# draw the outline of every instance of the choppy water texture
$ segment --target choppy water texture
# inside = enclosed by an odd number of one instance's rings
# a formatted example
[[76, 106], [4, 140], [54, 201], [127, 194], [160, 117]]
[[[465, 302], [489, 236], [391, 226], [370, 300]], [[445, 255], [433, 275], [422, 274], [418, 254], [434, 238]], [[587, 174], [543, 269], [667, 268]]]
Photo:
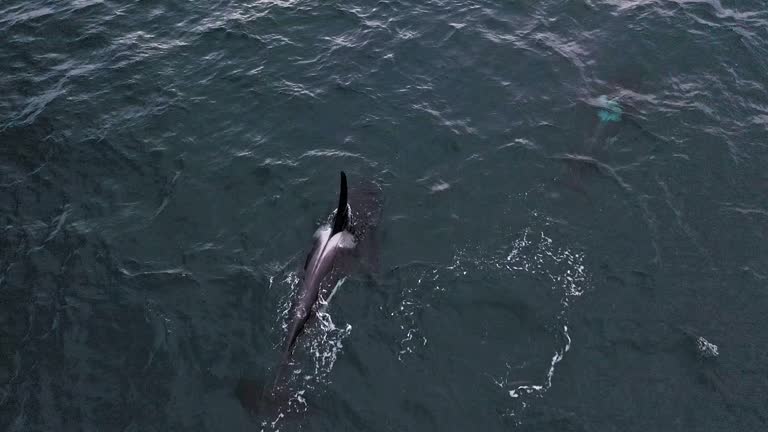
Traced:
[[[4, 0], [0, 10], [0, 431], [217, 431], [258, 430], [353, 431], [755, 431], [767, 428], [768, 360], [768, 170], [768, 13], [764, 0], [319, 1], [100, 1]], [[240, 377], [266, 378], [277, 361], [287, 304], [312, 233], [333, 207], [339, 170], [378, 180], [386, 197], [380, 244], [381, 271], [374, 277], [356, 274], [345, 280], [322, 316], [301, 339], [291, 374], [293, 402], [274, 418], [248, 417], [232, 391]]]

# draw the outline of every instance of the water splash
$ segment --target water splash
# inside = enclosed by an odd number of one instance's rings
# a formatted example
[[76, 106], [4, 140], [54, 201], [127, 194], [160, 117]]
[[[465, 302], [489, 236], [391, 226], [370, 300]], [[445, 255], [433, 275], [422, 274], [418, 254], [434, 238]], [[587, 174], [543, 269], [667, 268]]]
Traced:
[[697, 348], [700, 356], [704, 358], [713, 358], [718, 356], [719, 354], [718, 346], [708, 341], [702, 337], [697, 337]]
[[555, 332], [555, 348], [545, 372], [538, 380], [520, 376], [524, 365], [518, 369], [506, 364], [506, 372], [490, 376], [491, 381], [514, 400], [514, 405], [507, 410], [507, 415], [514, 416], [530, 405], [530, 399], [541, 397], [551, 388], [557, 365], [563, 361], [573, 342], [569, 333], [567, 316], [568, 308], [575, 298], [582, 296], [588, 288], [590, 279], [584, 263], [585, 256], [582, 252], [559, 246], [545, 232], [526, 229], [501, 248], [491, 253], [477, 248], [461, 248], [455, 253], [451, 264], [442, 268], [423, 268], [415, 274], [416, 283], [404, 284], [402, 295], [403, 300], [391, 315], [399, 320], [403, 335], [399, 343], [398, 359], [403, 362], [427, 345], [427, 338], [420, 332], [418, 314], [429, 305], [429, 296], [424, 296], [425, 291], [434, 297], [444, 292], [445, 288], [441, 281], [450, 279], [461, 283], [483, 273], [505, 272], [517, 276], [533, 276], [541, 279], [559, 297], [559, 307], [553, 317]]
[[427, 345], [427, 339], [421, 332], [418, 322], [418, 314], [426, 305], [421, 301], [417, 299], [416, 293], [422, 291], [436, 292], [441, 290], [440, 285], [438, 281], [440, 276], [438, 268], [431, 269], [423, 269], [418, 276], [417, 281], [415, 285], [405, 284], [401, 296], [402, 300], [398, 307], [390, 315], [400, 320], [400, 329], [404, 334], [403, 338], [399, 341], [399, 347], [397, 355], [400, 362], [404, 362], [404, 358], [409, 355], [416, 353], [419, 348]]
[[[333, 296], [347, 279], [342, 277], [337, 283], [327, 299], [321, 299], [314, 311], [315, 319], [310, 320], [301, 337], [301, 342], [297, 345], [294, 361], [290, 364], [285, 383], [290, 395], [286, 406], [280, 408], [272, 418], [262, 421], [260, 430], [279, 431], [287, 415], [306, 412], [308, 408], [307, 395], [321, 393], [326, 386], [330, 384], [330, 374], [343, 348], [343, 342], [351, 333], [353, 327], [349, 324], [335, 324], [328, 310], [329, 303]], [[270, 277], [270, 289], [275, 288], [281, 289], [285, 294], [281, 296], [278, 307], [278, 321], [276, 327], [281, 329], [281, 335], [287, 332], [291, 306], [300, 286], [301, 279], [297, 272], [290, 272], [277, 282], [274, 277]]]
[[522, 409], [527, 407], [526, 397], [542, 397], [551, 387], [556, 368], [571, 348], [572, 340], [568, 331], [567, 313], [572, 300], [583, 295], [589, 284], [589, 278], [584, 263], [584, 253], [557, 246], [554, 241], [543, 232], [535, 234], [530, 230], [525, 230], [521, 237], [512, 242], [511, 249], [504, 262], [497, 264], [513, 273], [522, 273], [545, 277], [549, 280], [551, 289], [559, 293], [561, 307], [555, 319], [560, 327], [561, 347], [556, 349], [552, 356], [546, 375], [540, 384], [515, 385], [507, 391], [510, 397], [519, 401], [519, 406], [509, 409], [508, 415], [514, 416]]

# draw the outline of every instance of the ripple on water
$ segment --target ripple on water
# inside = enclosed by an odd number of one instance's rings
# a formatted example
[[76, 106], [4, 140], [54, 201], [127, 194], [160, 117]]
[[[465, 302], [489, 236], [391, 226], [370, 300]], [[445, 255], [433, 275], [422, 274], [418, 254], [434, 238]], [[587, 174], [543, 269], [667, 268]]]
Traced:
[[[538, 278], [540, 283], [525, 288], [547, 291], [543, 297], [533, 292], [521, 295], [545, 301], [557, 301], [557, 306], [549, 306], [533, 314], [550, 329], [548, 342], [552, 347], [548, 357], [541, 351], [534, 349], [526, 355], [516, 351], [504, 362], [501, 369], [483, 371], [491, 382], [512, 399], [505, 410], [508, 415], [515, 416], [550, 389], [556, 368], [571, 348], [572, 340], [568, 331], [568, 311], [570, 304], [590, 287], [589, 273], [584, 265], [584, 253], [560, 246], [543, 232], [529, 227], [517, 236], [508, 238], [509, 244], [491, 253], [476, 247], [459, 249], [451, 265], [444, 267], [425, 265], [419, 270], [411, 269], [402, 284], [401, 303], [391, 314], [399, 323], [402, 334], [397, 355], [398, 359], [405, 364], [415, 361], [430, 342], [423, 330], [423, 312], [434, 305], [446, 302], [446, 298], [453, 296], [453, 292], [477, 285], [477, 279], [493, 275], [496, 284], [508, 285], [508, 289], [515, 290], [515, 279]], [[520, 343], [531, 343], [530, 335], [520, 333]], [[525, 307], [528, 314], [542, 305], [532, 303]], [[497, 297], [488, 307], [505, 307]], [[499, 346], [497, 351], [502, 354], [506, 348]], [[474, 297], [482, 298], [483, 294], [478, 292]], [[536, 350], [543, 356], [536, 357]], [[468, 321], [461, 326], [472, 325]], [[483, 319], [481, 314], [474, 319]]]

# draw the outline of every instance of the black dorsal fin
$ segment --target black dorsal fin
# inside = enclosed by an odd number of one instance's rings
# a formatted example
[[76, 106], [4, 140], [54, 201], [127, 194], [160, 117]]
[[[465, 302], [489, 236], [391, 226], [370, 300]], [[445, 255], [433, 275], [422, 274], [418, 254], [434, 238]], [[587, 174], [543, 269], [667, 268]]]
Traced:
[[334, 220], [331, 236], [344, 230], [347, 225], [349, 216], [347, 202], [347, 182], [345, 173], [341, 170], [340, 177], [340, 184], [339, 203], [334, 219]]

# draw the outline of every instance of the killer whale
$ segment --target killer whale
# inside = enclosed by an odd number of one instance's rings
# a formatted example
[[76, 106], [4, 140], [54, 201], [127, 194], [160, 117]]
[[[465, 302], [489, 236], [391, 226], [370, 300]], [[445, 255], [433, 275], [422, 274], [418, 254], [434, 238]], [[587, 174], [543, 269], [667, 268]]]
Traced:
[[287, 330], [284, 338], [280, 360], [274, 371], [274, 379], [268, 387], [251, 380], [241, 379], [236, 390], [236, 394], [244, 408], [252, 413], [260, 412], [266, 406], [283, 406], [289, 397], [286, 393], [285, 373], [291, 362], [294, 349], [306, 327], [319, 307], [328, 300], [338, 280], [352, 270], [352, 262], [368, 264], [368, 270], [376, 270], [378, 258], [375, 241], [383, 202], [379, 185], [372, 181], [360, 179], [352, 188], [348, 188], [346, 172], [340, 171], [338, 204], [327, 220], [317, 228], [312, 238], [312, 246], [303, 263], [299, 287], [292, 301], [287, 320]]

